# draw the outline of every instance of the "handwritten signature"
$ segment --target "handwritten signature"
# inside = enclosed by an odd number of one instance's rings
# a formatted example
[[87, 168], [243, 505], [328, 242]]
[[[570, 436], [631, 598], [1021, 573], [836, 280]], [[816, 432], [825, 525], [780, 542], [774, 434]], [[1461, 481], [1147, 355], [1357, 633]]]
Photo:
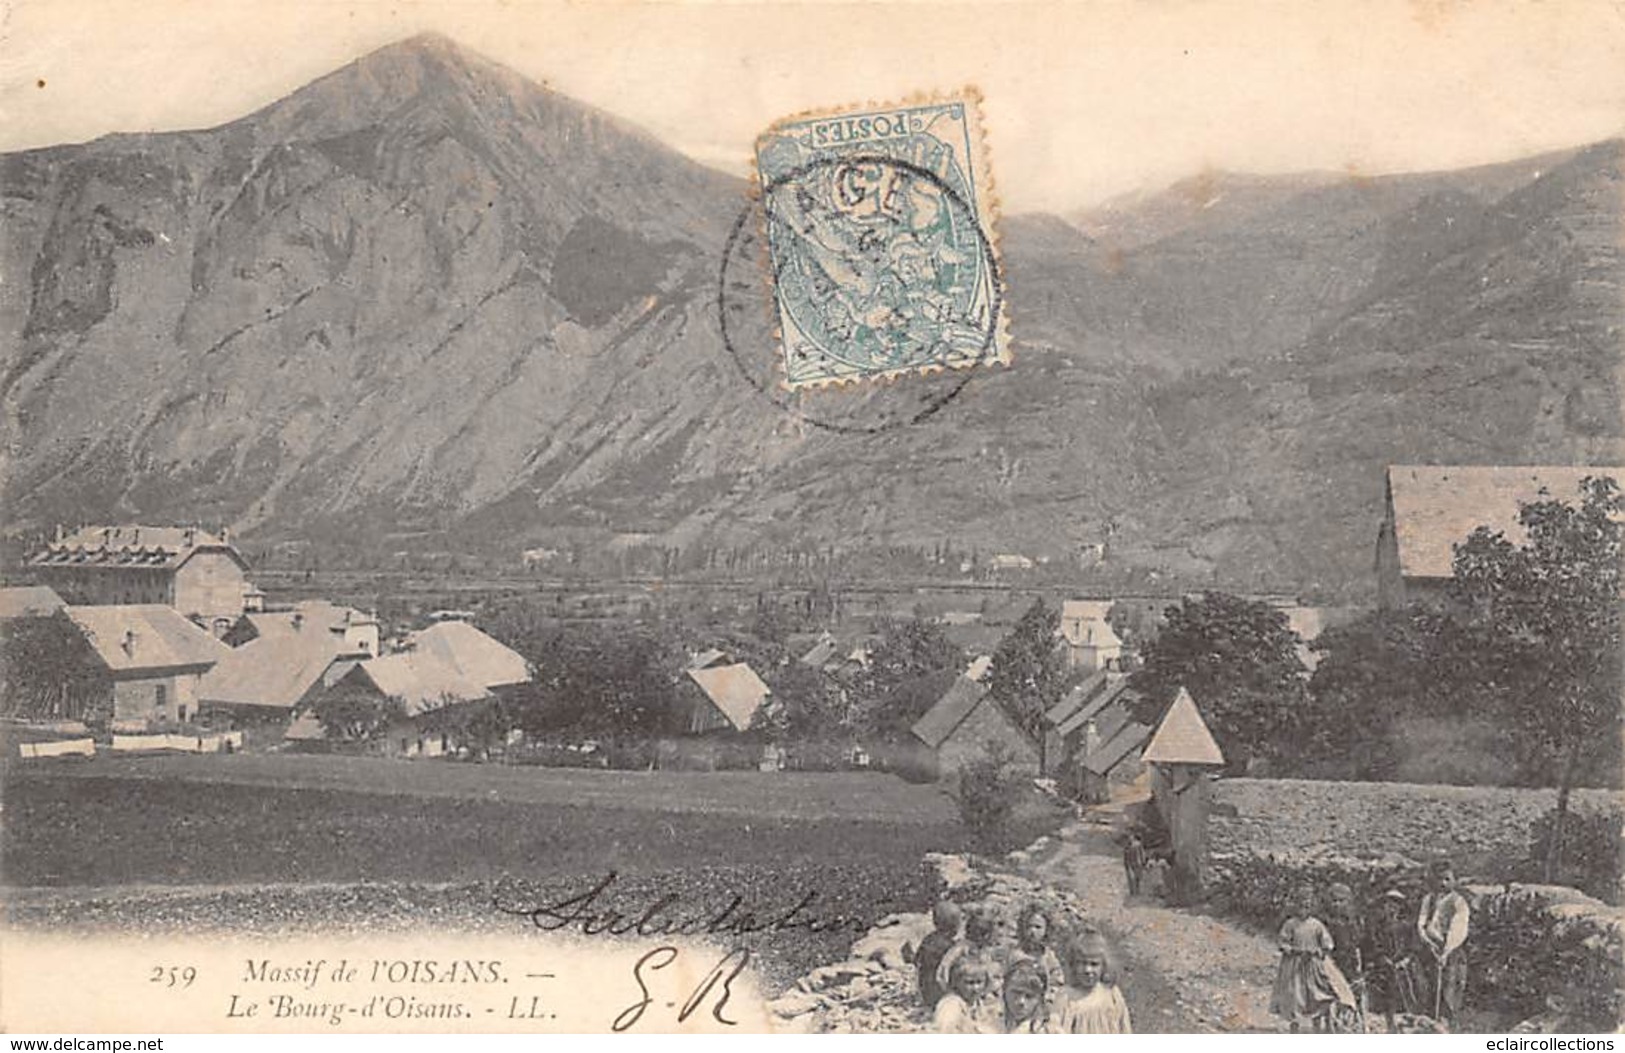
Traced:
[[[722, 1015], [732, 995], [732, 985], [750, 960], [749, 948], [736, 948], [719, 960], [698, 984], [678, 1010], [677, 1023], [684, 1023], [715, 992], [717, 996], [711, 1008], [712, 1018], [727, 1026], [736, 1026], [738, 1021]], [[646, 953], [634, 964], [632, 974], [642, 996], [619, 1013], [611, 1024], [612, 1032], [622, 1032], [636, 1024], [654, 1001], [645, 972], [646, 967], [651, 972], [665, 968], [678, 959], [680, 951], [673, 946], [660, 946]], [[675, 1007], [674, 1001], [667, 1006]]]
[[515, 905], [496, 899], [493, 905], [503, 913], [529, 917], [535, 928], [552, 933], [572, 928], [587, 936], [749, 935], [754, 933], [796, 931], [819, 933], [847, 930], [857, 934], [867, 930], [873, 922], [836, 913], [826, 916], [815, 912], [820, 893], [811, 889], [786, 910], [763, 912], [748, 906], [743, 896], [734, 893], [724, 903], [700, 904], [696, 910], [684, 904], [680, 893], [662, 893], [645, 903], [628, 908], [610, 902], [610, 894], [619, 877], [612, 870], [589, 889], [543, 903]]

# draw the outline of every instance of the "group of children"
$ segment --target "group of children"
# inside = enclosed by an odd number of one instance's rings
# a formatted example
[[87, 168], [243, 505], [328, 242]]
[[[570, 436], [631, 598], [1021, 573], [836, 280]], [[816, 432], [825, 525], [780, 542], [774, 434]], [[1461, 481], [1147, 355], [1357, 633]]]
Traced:
[[1287, 915], [1279, 934], [1280, 959], [1270, 1010], [1287, 1021], [1294, 1032], [1307, 1026], [1324, 1031], [1364, 1030], [1368, 1001], [1388, 1017], [1391, 1027], [1398, 1016], [1423, 1017], [1441, 1025], [1452, 1021], [1463, 1007], [1466, 977], [1464, 946], [1470, 932], [1470, 901], [1457, 889], [1453, 870], [1446, 861], [1430, 867], [1425, 893], [1414, 908], [1398, 886], [1383, 891], [1373, 917], [1364, 916], [1349, 885], [1330, 884], [1321, 905], [1310, 886], [1299, 886], [1288, 899]]
[[941, 901], [933, 910], [934, 929], [915, 952], [920, 998], [932, 1010], [934, 1030], [944, 1033], [1010, 1033], [1131, 1034], [1128, 1007], [1117, 984], [1110, 951], [1103, 933], [1086, 927], [1067, 939], [1060, 939], [1053, 920], [1040, 904], [1029, 904], [1019, 916], [1016, 945], [1001, 952], [994, 945], [998, 922], [987, 909], [965, 912], [952, 901]]

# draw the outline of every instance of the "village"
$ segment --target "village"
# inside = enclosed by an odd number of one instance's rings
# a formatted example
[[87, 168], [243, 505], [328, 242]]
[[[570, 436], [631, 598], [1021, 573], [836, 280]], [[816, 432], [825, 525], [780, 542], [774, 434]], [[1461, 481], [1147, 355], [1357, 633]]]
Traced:
[[[125, 524], [60, 529], [0, 593], [0, 625], [6, 650], [6, 767], [93, 770], [107, 758], [212, 754], [220, 765], [294, 754], [657, 772], [751, 771], [768, 780], [797, 772], [873, 772], [944, 789], [981, 850], [1004, 851], [1016, 797], [1037, 791], [1113, 832], [1103, 850], [1153, 863], [1154, 896], [1176, 907], [1215, 901], [1267, 925], [1306, 876], [1354, 884], [1368, 904], [1417, 886], [1430, 852], [1478, 880], [1483, 903], [1511, 895], [1514, 879], [1573, 885], [1617, 904], [1618, 863], [1599, 862], [1587, 839], [1594, 815], [1617, 842], [1618, 810], [1579, 768], [1561, 789], [1576, 813], [1569, 869], [1540, 875], [1530, 827], [1552, 822], [1536, 779], [1483, 777], [1511, 755], [1480, 715], [1396, 710], [1385, 723], [1350, 709], [1393, 704], [1394, 683], [1349, 683], [1348, 670], [1412, 675], [1397, 651], [1361, 653], [1361, 625], [1423, 623], [1456, 605], [1462, 543], [1482, 528], [1516, 546], [1526, 536], [1528, 509], [1544, 501], [1609, 500], [1609, 468], [1390, 466], [1384, 518], [1374, 529], [1375, 611], [1210, 593], [1162, 597], [1011, 596], [979, 606], [862, 623], [769, 611], [744, 625], [576, 627], [549, 624], [522, 600], [425, 611], [412, 623], [323, 598], [270, 599], [226, 529]], [[1568, 888], [1499, 916], [1551, 943], [1550, 969], [1585, 968], [1566, 981], [1565, 1012], [1612, 1011], [1605, 953], [1619, 938], [1617, 909]], [[787, 1002], [786, 1018], [840, 1030], [854, 1025], [838, 993]], [[1285, 700], [1258, 701], [1256, 684], [1273, 669], [1286, 670]], [[1409, 1005], [1400, 1018], [1439, 1016], [1443, 1008]], [[1606, 781], [1607, 756], [1588, 770]], [[1473, 953], [1495, 946], [1487, 930]]]

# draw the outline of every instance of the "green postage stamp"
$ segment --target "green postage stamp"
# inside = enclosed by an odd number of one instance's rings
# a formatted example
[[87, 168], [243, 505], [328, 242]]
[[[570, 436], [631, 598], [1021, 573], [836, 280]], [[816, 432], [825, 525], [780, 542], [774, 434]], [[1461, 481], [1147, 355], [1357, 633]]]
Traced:
[[1009, 361], [1002, 277], [994, 230], [996, 206], [978, 121], [978, 98], [971, 92], [921, 103], [859, 109], [783, 120], [758, 139], [756, 157], [763, 198], [775, 306], [784, 361], [784, 384], [792, 389]]

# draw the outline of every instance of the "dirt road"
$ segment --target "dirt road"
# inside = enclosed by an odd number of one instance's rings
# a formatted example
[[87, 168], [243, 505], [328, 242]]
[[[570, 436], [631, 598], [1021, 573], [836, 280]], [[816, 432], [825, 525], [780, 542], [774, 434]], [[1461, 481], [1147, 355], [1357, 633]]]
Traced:
[[1114, 940], [1125, 965], [1124, 991], [1138, 1032], [1281, 1031], [1285, 1029], [1267, 1010], [1278, 957], [1272, 940], [1207, 916], [1172, 909], [1149, 897], [1128, 898], [1120, 853], [1105, 827], [1077, 821], [1067, 826], [1045, 851], [1036, 855], [1025, 868], [1034, 877], [1078, 896], [1087, 912]]

